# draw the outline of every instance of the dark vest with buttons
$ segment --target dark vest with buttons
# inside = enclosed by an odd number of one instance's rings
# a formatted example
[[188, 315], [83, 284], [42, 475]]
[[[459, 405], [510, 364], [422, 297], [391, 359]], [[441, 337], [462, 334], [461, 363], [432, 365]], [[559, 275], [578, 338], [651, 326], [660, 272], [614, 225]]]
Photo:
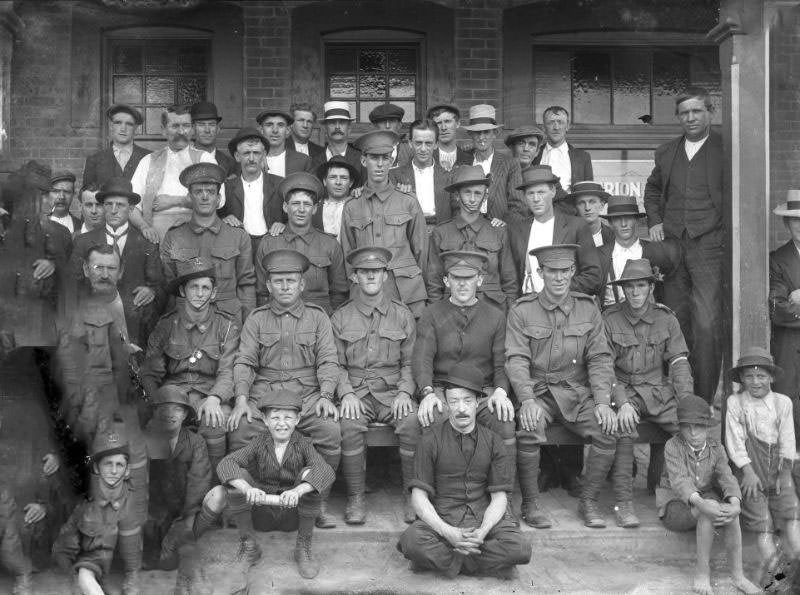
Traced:
[[707, 163], [708, 141], [699, 149], [691, 161], [686, 156], [684, 140], [677, 149], [670, 173], [666, 206], [664, 216], [664, 232], [671, 237], [680, 238], [685, 230], [690, 238], [695, 238], [719, 228], [722, 224], [721, 215], [713, 203], [708, 182], [708, 167]]

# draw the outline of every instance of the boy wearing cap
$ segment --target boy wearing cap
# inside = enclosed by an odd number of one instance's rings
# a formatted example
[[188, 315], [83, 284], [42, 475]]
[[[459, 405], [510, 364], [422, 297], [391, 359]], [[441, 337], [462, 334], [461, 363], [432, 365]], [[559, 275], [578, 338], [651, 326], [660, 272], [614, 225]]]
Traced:
[[[332, 315], [331, 321], [339, 358], [343, 368], [338, 388], [340, 398], [340, 423], [342, 434], [342, 470], [349, 490], [344, 520], [349, 524], [363, 524], [366, 518], [365, 501], [365, 439], [369, 422], [391, 423], [398, 438], [403, 488], [407, 489], [412, 477], [414, 455], [420, 431], [416, 415], [416, 405], [412, 399], [415, 389], [411, 369], [416, 333], [414, 317], [402, 302], [389, 299], [382, 289], [388, 276], [386, 270], [392, 255], [387, 249], [378, 247], [363, 247], [349, 253], [347, 258], [360, 291]], [[407, 500], [403, 518], [410, 523], [415, 519], [410, 504]]]
[[242, 541], [253, 534], [254, 528], [260, 531], [298, 531], [294, 555], [300, 575], [304, 578], [314, 578], [319, 570], [319, 564], [313, 557], [311, 549], [314, 524], [321, 507], [320, 494], [329, 490], [334, 478], [334, 471], [320, 455], [311, 440], [295, 430], [301, 420], [301, 412], [306, 406], [301, 395], [289, 390], [278, 388], [263, 395], [258, 404], [268, 431], [259, 433], [249, 444], [225, 457], [218, 466], [217, 470], [222, 485], [212, 488], [203, 501], [203, 521], [197, 532], [199, 536], [214, 523], [226, 507], [233, 513]]
[[322, 154], [317, 156], [313, 166], [316, 167], [338, 155], [342, 157], [355, 168], [361, 171], [361, 151], [348, 142], [350, 127], [355, 120], [350, 111], [348, 102], [342, 101], [329, 101], [324, 104], [324, 116], [321, 121], [326, 133], [326, 141], [325, 150]]
[[679, 401], [692, 394], [693, 382], [688, 359], [688, 349], [676, 317], [667, 307], [654, 302], [653, 295], [656, 278], [647, 259], [628, 260], [619, 278], [611, 283], [621, 286], [626, 301], [608, 307], [603, 313], [606, 336], [614, 356], [615, 374], [614, 399], [619, 427], [616, 455], [612, 473], [616, 500], [615, 513], [617, 524], [626, 528], [640, 525], [633, 508], [633, 441], [639, 421], [648, 420], [672, 435], [678, 433], [676, 408]]
[[82, 177], [83, 185], [92, 184], [102, 185], [110, 179], [116, 177], [123, 177], [130, 180], [140, 161], [145, 156], [152, 152], [134, 143], [136, 130], [143, 122], [142, 114], [136, 109], [124, 104], [117, 104], [108, 108], [106, 115], [109, 122], [109, 131], [111, 139], [110, 146], [90, 155], [86, 159]]
[[220, 129], [220, 123], [222, 119], [218, 114], [216, 104], [202, 100], [192, 105], [190, 112], [193, 131], [194, 147], [212, 155], [218, 165], [224, 169], [226, 177], [232, 174], [236, 164], [232, 157], [216, 149], [216, 142]]
[[523, 518], [528, 524], [538, 528], [551, 527], [551, 521], [538, 505], [538, 479], [541, 454], [540, 445], [546, 442], [546, 427], [556, 419], [573, 433], [591, 440], [579, 506], [579, 511], [587, 527], [602, 528], [606, 525], [597, 500], [613, 461], [616, 448], [616, 416], [611, 406], [611, 395], [614, 378], [613, 357], [606, 338], [600, 313], [590, 296], [569, 290], [575, 270], [577, 244], [540, 247], [530, 251], [537, 259], [544, 284], [541, 293], [522, 296], [509, 311], [506, 333], [506, 372], [521, 405], [517, 413], [518, 426], [517, 447], [518, 474], [523, 500], [522, 506]]
[[220, 202], [220, 189], [224, 181], [224, 170], [216, 164], [199, 163], [188, 167], [180, 175], [181, 183], [189, 190], [192, 212], [189, 221], [172, 227], [166, 234], [159, 250], [167, 281], [171, 281], [177, 277], [177, 263], [200, 257], [210, 258], [214, 262], [217, 286], [216, 305], [240, 323], [255, 306], [255, 274], [253, 264], [251, 241], [244, 229], [232, 227], [221, 220], [217, 213]]
[[174, 570], [178, 564], [178, 551], [181, 545], [191, 537], [203, 499], [212, 486], [212, 471], [205, 440], [187, 427], [196, 420], [195, 409], [186, 391], [177, 385], [165, 385], [157, 390], [152, 396], [153, 416], [145, 430], [149, 462], [149, 522], [145, 524], [145, 550], [153, 559], [152, 566], [157, 566], [164, 570]]
[[428, 293], [432, 303], [444, 298], [447, 292], [443, 280], [445, 273], [441, 256], [443, 252], [457, 250], [484, 252], [488, 259], [478, 293], [505, 311], [518, 297], [517, 277], [508, 243], [508, 234], [504, 222], [498, 219], [489, 220], [479, 210], [486, 197], [490, 180], [478, 166], [462, 166], [453, 171], [452, 182], [445, 190], [457, 195], [458, 209], [451, 221], [435, 226], [430, 238], [428, 273]]
[[142, 558], [141, 525], [138, 514], [132, 511], [133, 492], [128, 480], [130, 473], [128, 439], [120, 421], [114, 420], [99, 430], [92, 444], [91, 459], [93, 477], [91, 496], [78, 505], [62, 528], [53, 546], [53, 559], [63, 571], [76, 573], [77, 588], [82, 595], [98, 595], [104, 593], [102, 583], [110, 571], [115, 549], [119, 550], [125, 574], [122, 591], [123, 595], [139, 595], [139, 574]]
[[422, 435], [414, 463], [414, 478], [411, 484], [412, 502], [418, 518], [400, 537], [397, 547], [417, 570], [438, 570], [449, 578], [462, 574], [492, 575], [507, 579], [512, 579], [515, 565], [528, 563], [531, 556], [531, 544], [521, 533], [517, 519], [509, 511], [508, 495], [513, 489], [513, 460], [499, 436], [477, 422], [478, 397], [482, 392], [484, 377], [472, 366], [457, 362], [449, 371], [444, 383], [449, 418]]
[[257, 305], [263, 305], [269, 298], [266, 283], [267, 273], [263, 263], [264, 257], [272, 251], [286, 249], [298, 251], [307, 257], [311, 265], [304, 275], [305, 287], [302, 297], [305, 302], [315, 304], [323, 308], [329, 315], [346, 300], [349, 292], [349, 284], [346, 277], [342, 247], [335, 239], [311, 225], [318, 208], [318, 204], [324, 188], [316, 176], [305, 172], [297, 172], [287, 176], [279, 185], [279, 193], [283, 200], [283, 209], [288, 218], [287, 227], [278, 235], [267, 234], [261, 240], [256, 253], [255, 263], [257, 282]]
[[745, 348], [736, 365], [731, 371], [732, 381], [742, 384], [742, 388], [727, 398], [725, 443], [743, 494], [742, 507], [742, 522], [744, 529], [758, 533], [758, 542], [763, 570], [772, 573], [777, 570], [779, 560], [775, 540], [776, 530], [781, 533], [784, 551], [789, 558], [794, 559], [800, 556], [800, 519], [798, 511], [798, 501], [792, 476], [796, 455], [796, 449], [791, 399], [785, 395], [772, 391], [771, 383], [781, 371], [767, 350], [759, 347]]
[[693, 591], [702, 595], [712, 595], [709, 564], [715, 533], [722, 527], [734, 587], [746, 593], [760, 593], [760, 589], [745, 577], [742, 565], [742, 539], [739, 521], [742, 494], [738, 484], [732, 474], [724, 448], [707, 434], [710, 415], [708, 403], [697, 395], [690, 395], [680, 401], [677, 408], [679, 433], [668, 440], [665, 446], [666, 466], [661, 487], [655, 492], [660, 517], [668, 529], [675, 531], [686, 531], [696, 528], [697, 555]]
[[611, 227], [604, 223], [601, 213], [610, 196], [603, 188], [601, 183], [590, 181], [579, 181], [572, 184], [572, 192], [556, 203], [558, 205], [572, 204], [579, 217], [583, 218], [589, 227], [595, 246], [599, 247], [612, 242], [614, 238], [614, 233]]
[[292, 173], [304, 171], [312, 171], [312, 164], [309, 157], [292, 149], [287, 148], [286, 141], [291, 133], [289, 127], [294, 123], [291, 115], [282, 110], [265, 110], [258, 114], [256, 121], [269, 145], [266, 157], [266, 171], [280, 177], [285, 177]]
[[460, 126], [461, 113], [457, 107], [452, 105], [441, 104], [429, 107], [426, 117], [436, 123], [439, 129], [439, 136], [438, 143], [433, 155], [435, 162], [448, 172], [453, 170], [456, 166], [472, 164], [472, 154], [457, 145], [457, 131]]
[[240, 328], [231, 316], [220, 310], [214, 303], [217, 287], [213, 262], [205, 257], [177, 263], [178, 277], [168, 285], [169, 292], [183, 299], [174, 310], [163, 316], [150, 336], [140, 374], [145, 393], [152, 396], [165, 386], [175, 386], [184, 391], [196, 413], [199, 424], [199, 434], [205, 442], [213, 468], [226, 453], [226, 421], [231, 409], [230, 404], [233, 398], [233, 363], [239, 340]]
[[428, 239], [425, 220], [418, 202], [414, 196], [397, 190], [389, 181], [388, 174], [392, 149], [397, 140], [397, 135], [390, 131], [374, 131], [360, 136], [358, 144], [362, 151], [361, 162], [367, 173], [366, 183], [360, 196], [348, 201], [343, 208], [341, 239], [344, 253], [363, 246], [380, 246], [389, 249], [392, 254], [392, 260], [389, 265], [389, 278], [384, 289], [391, 299], [400, 299], [418, 318], [424, 308], [427, 297], [423, 273], [427, 265], [428, 253]]

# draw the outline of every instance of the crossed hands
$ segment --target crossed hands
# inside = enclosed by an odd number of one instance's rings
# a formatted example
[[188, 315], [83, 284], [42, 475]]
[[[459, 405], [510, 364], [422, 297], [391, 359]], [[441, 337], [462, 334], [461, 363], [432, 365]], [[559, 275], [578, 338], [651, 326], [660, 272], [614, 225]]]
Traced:
[[453, 547], [455, 551], [465, 556], [481, 554], [480, 548], [484, 542], [485, 534], [480, 528], [460, 528], [447, 525], [442, 531], [442, 535]]

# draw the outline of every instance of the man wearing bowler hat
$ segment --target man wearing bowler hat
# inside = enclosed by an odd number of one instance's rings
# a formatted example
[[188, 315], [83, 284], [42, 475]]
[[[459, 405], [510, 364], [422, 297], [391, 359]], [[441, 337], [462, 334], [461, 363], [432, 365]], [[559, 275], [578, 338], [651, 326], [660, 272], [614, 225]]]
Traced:
[[268, 109], [257, 115], [256, 121], [268, 143], [268, 148], [266, 158], [266, 171], [280, 177], [285, 177], [292, 173], [302, 171], [312, 171], [312, 164], [309, 157], [292, 149], [287, 148], [286, 141], [290, 134], [290, 127], [293, 122], [293, 117], [284, 110]]
[[316, 170], [318, 178], [322, 181], [325, 190], [320, 208], [318, 208], [312, 219], [312, 224], [318, 229], [336, 237], [337, 241], [340, 241], [342, 215], [345, 202], [350, 198], [352, 188], [361, 188], [361, 169], [352, 165], [344, 157], [336, 155], [329, 160], [319, 165]]
[[518, 188], [521, 182], [521, 170], [517, 160], [505, 154], [495, 152], [493, 144], [503, 126], [496, 122], [496, 112], [493, 106], [486, 104], [480, 104], [471, 107], [469, 111], [469, 123], [463, 127], [468, 133], [473, 145], [473, 159], [471, 165], [480, 166], [491, 180], [486, 201], [481, 207], [481, 211], [490, 217], [509, 221], [513, 219], [528, 216], [522, 193]]
[[380, 130], [389, 130], [398, 135], [399, 139], [392, 153], [392, 162], [391, 167], [397, 167], [407, 165], [411, 160], [414, 153], [411, 147], [405, 142], [401, 133], [402, 127], [402, 121], [406, 110], [390, 102], [376, 107], [369, 114], [369, 119], [375, 129]]
[[[255, 309], [244, 323], [234, 367], [234, 386], [235, 404], [228, 420], [230, 450], [242, 447], [265, 430], [257, 409], [259, 399], [270, 391], [286, 389], [302, 396], [302, 408], [297, 429], [310, 437], [319, 452], [333, 470], [339, 467], [341, 436], [337, 409], [333, 402], [334, 394], [341, 372], [330, 320], [321, 307], [301, 300], [305, 284], [303, 276], [310, 266], [308, 258], [297, 251], [284, 249], [270, 252], [264, 257], [270, 301]], [[327, 512], [325, 492], [317, 522], [318, 527], [334, 527], [336, 520]]]
[[443, 280], [445, 273], [441, 257], [442, 252], [456, 250], [478, 251], [485, 253], [488, 259], [483, 275], [483, 281], [478, 290], [479, 294], [505, 311], [518, 297], [517, 277], [509, 245], [507, 229], [500, 220], [489, 221], [479, 210], [485, 199], [490, 180], [479, 166], [460, 166], [454, 170], [452, 182], [444, 190], [457, 196], [457, 211], [452, 219], [435, 227], [430, 238], [428, 276], [428, 291], [431, 302], [446, 298], [447, 292]]
[[233, 173], [236, 163], [232, 157], [217, 149], [216, 141], [220, 128], [220, 123], [222, 119], [218, 114], [216, 105], [210, 102], [202, 101], [192, 105], [190, 112], [193, 129], [195, 148], [210, 153], [218, 164], [225, 170], [226, 177]]
[[110, 107], [106, 112], [111, 140], [109, 147], [101, 150], [87, 157], [83, 171], [82, 182], [85, 185], [94, 183], [100, 185], [115, 177], [123, 177], [130, 180], [140, 160], [151, 151], [134, 143], [136, 129], [144, 122], [141, 113], [133, 107], [123, 104], [117, 104]]
[[[331, 321], [340, 362], [346, 370], [339, 383], [338, 392], [341, 398], [340, 423], [342, 434], [342, 468], [348, 491], [345, 520], [349, 524], [364, 524], [366, 516], [365, 488], [366, 436], [369, 422], [390, 423], [398, 438], [403, 488], [407, 490], [413, 475], [413, 462], [420, 431], [414, 399], [415, 387], [411, 370], [411, 362], [416, 333], [414, 317], [402, 303], [388, 298], [383, 289], [391, 254], [386, 248], [366, 246], [352, 251], [347, 257], [360, 292], [333, 314]], [[407, 498], [403, 518], [409, 524], [415, 517]]]
[[426, 117], [436, 123], [439, 129], [439, 137], [437, 146], [433, 154], [434, 161], [447, 171], [451, 171], [455, 167], [461, 165], [471, 165], [473, 159], [471, 153], [459, 147], [456, 141], [461, 115], [460, 111], [456, 106], [445, 104], [440, 104], [429, 108]]
[[359, 137], [358, 145], [362, 153], [361, 162], [367, 173], [364, 189], [359, 197], [350, 200], [345, 204], [342, 220], [341, 242], [345, 253], [362, 246], [380, 246], [389, 249], [392, 254], [385, 290], [390, 297], [401, 300], [418, 318], [424, 308], [427, 297], [424, 276], [428, 255], [427, 234], [425, 220], [416, 197], [398, 190], [389, 182], [388, 173], [390, 166], [392, 149], [398, 138], [394, 132], [375, 130]]
[[[693, 381], [688, 359], [688, 349], [677, 319], [667, 307], [653, 301], [653, 291], [657, 280], [648, 259], [629, 259], [619, 277], [610, 283], [621, 288], [625, 298], [623, 302], [609, 306], [603, 313], [606, 335], [614, 356], [616, 383], [614, 387], [614, 400], [620, 432], [612, 475], [616, 500], [615, 513], [617, 524], [623, 527], [636, 527], [639, 523], [633, 508], [633, 439], [640, 421], [649, 421], [674, 436], [678, 430], [676, 412], [677, 402], [693, 394]], [[648, 479], [654, 486], [659, 481], [657, 476]]]
[[345, 273], [344, 258], [341, 245], [331, 236], [313, 227], [312, 220], [319, 207], [319, 200], [324, 188], [316, 176], [305, 172], [296, 172], [283, 179], [279, 187], [279, 193], [283, 200], [283, 209], [289, 219], [286, 228], [278, 235], [265, 235], [260, 242], [255, 256], [257, 304], [262, 305], [268, 301], [267, 274], [264, 264], [266, 254], [276, 250], [290, 249], [298, 251], [308, 258], [310, 265], [303, 277], [305, 287], [301, 297], [305, 302], [315, 304], [323, 308], [329, 315], [346, 300], [349, 292], [349, 284]]
[[592, 181], [577, 181], [572, 186], [572, 192], [556, 203], [556, 207], [561, 206], [568, 206], [572, 214], [576, 214], [584, 220], [590, 228], [595, 246], [599, 247], [612, 242], [614, 238], [614, 233], [610, 226], [605, 223], [601, 214], [604, 206], [609, 200], [610, 196], [603, 188], [602, 184]]
[[450, 579], [460, 574], [490, 575], [505, 579], [514, 578], [514, 566], [529, 563], [532, 551], [530, 542], [523, 536], [516, 518], [509, 510], [508, 496], [513, 490], [513, 461], [499, 436], [477, 422], [478, 398], [482, 393], [483, 377], [473, 366], [458, 363], [453, 365], [444, 381], [444, 394], [448, 407], [448, 419], [423, 434], [414, 463], [414, 478], [411, 483], [412, 502], [418, 518], [400, 537], [397, 547], [411, 563], [414, 570], [437, 570]]
[[506, 372], [521, 405], [517, 413], [518, 427], [517, 445], [518, 475], [523, 499], [522, 508], [523, 518], [530, 525], [541, 529], [551, 526], [550, 518], [538, 505], [538, 480], [541, 444], [546, 443], [546, 427], [556, 419], [572, 432], [591, 441], [578, 509], [587, 527], [604, 528], [606, 523], [598, 503], [598, 497], [613, 463], [616, 447], [617, 417], [610, 404], [614, 378], [613, 357], [605, 335], [602, 318], [593, 298], [570, 290], [571, 279], [575, 273], [577, 244], [538, 247], [533, 250], [545, 285], [539, 293], [526, 295], [519, 299], [509, 312], [506, 336]]
[[348, 102], [340, 101], [329, 101], [324, 104], [323, 116], [321, 122], [326, 133], [326, 140], [325, 151], [316, 158], [313, 164], [315, 168], [337, 155], [342, 157], [355, 168], [361, 171], [361, 151], [348, 142], [350, 127], [355, 120], [350, 111]]
[[216, 305], [240, 323], [255, 306], [255, 274], [253, 264], [251, 239], [243, 229], [230, 226], [222, 221], [217, 214], [220, 198], [219, 192], [224, 180], [224, 170], [215, 163], [199, 163], [188, 167], [180, 175], [181, 182], [188, 190], [192, 206], [192, 215], [189, 221], [171, 228], [166, 234], [159, 250], [167, 280], [171, 281], [178, 277], [177, 264], [199, 257], [208, 257], [214, 262], [217, 284]]
[[[628, 260], [647, 258], [652, 266], [657, 268], [659, 275], [663, 276], [665, 285], [671, 283], [675, 272], [680, 264], [680, 248], [674, 241], [653, 242], [640, 239], [638, 233], [638, 225], [645, 214], [640, 212], [635, 196], [610, 196], [608, 200], [607, 213], [600, 216], [607, 220], [613, 233], [613, 241], [602, 245], [598, 249], [602, 279], [599, 295], [602, 310], [612, 304], [623, 302], [626, 298], [621, 286], [613, 283], [620, 276]], [[659, 287], [655, 294], [657, 301], [661, 301], [663, 292]]]

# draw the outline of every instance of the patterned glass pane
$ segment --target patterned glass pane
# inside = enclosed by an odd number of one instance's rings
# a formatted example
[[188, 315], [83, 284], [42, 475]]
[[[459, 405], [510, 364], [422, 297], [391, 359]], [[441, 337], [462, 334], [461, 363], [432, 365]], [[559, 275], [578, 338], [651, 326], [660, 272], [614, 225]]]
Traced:
[[534, 53], [534, 121], [541, 122], [543, 112], [548, 106], [559, 105], [571, 111], [571, 93], [570, 62], [571, 54], [567, 52], [541, 50], [537, 49]]
[[330, 49], [326, 55], [326, 63], [327, 71], [331, 73], [354, 73], [356, 70], [356, 61], [357, 49]]
[[653, 59], [653, 124], [669, 124], [675, 122], [675, 109], [674, 100], [677, 94], [687, 86], [689, 81], [688, 56], [669, 51], [654, 52]]
[[358, 122], [369, 122], [369, 113], [374, 109], [380, 105], [384, 104], [384, 101], [364, 101], [359, 103], [359, 115]]
[[150, 135], [161, 135], [161, 115], [164, 108], [158, 107], [149, 108], [151, 107], [145, 109], [145, 134]]
[[614, 55], [614, 86], [613, 93], [614, 107], [613, 120], [614, 124], [641, 124], [639, 117], [650, 114], [650, 54], [645, 52], [621, 52]]
[[700, 50], [693, 54], [690, 59], [690, 78], [691, 84], [703, 87], [707, 89], [711, 95], [712, 101], [715, 108], [712, 119], [712, 124], [718, 125], [722, 123], [721, 114], [721, 75], [719, 61], [719, 53], [715, 50]]
[[386, 98], [386, 78], [383, 76], [361, 76], [359, 82], [359, 98]]
[[386, 71], [386, 51], [382, 50], [365, 49], [360, 51], [360, 56], [359, 71], [362, 73], [381, 73]]
[[124, 74], [129, 73], [141, 73], [142, 69], [142, 51], [140, 47], [133, 47], [121, 46], [115, 48], [113, 52], [113, 69], [114, 73]]
[[178, 50], [177, 60], [179, 73], [205, 73], [207, 69], [206, 64], [206, 48], [202, 46], [191, 46], [182, 48]]
[[113, 103], [126, 103], [133, 104], [142, 102], [142, 77], [118, 76], [113, 77]]
[[329, 77], [330, 98], [335, 99], [339, 99], [356, 98], [356, 76], [333, 75]]
[[161, 104], [170, 105], [175, 102], [175, 82], [173, 79], [164, 77], [148, 77], [146, 80], [146, 102], [149, 104]]
[[414, 101], [394, 101], [393, 103], [398, 106], [404, 109], [404, 115], [402, 119], [403, 123], [410, 123], [417, 119], [416, 116], [416, 105]]
[[610, 124], [611, 91], [610, 86], [610, 58], [609, 54], [591, 53], [576, 53], [572, 65], [572, 86], [574, 122], [593, 124]]
[[175, 51], [163, 46], [153, 46], [145, 48], [145, 74], [164, 73], [173, 73], [177, 71], [177, 55]]
[[416, 73], [417, 69], [416, 51], [413, 49], [396, 49], [389, 51], [389, 69], [390, 73]]
[[390, 76], [389, 81], [389, 96], [393, 98], [399, 97], [400, 98], [415, 97], [415, 76]]
[[179, 78], [177, 82], [177, 101], [179, 104], [190, 105], [206, 99], [206, 77], [197, 77], [195, 78]]

